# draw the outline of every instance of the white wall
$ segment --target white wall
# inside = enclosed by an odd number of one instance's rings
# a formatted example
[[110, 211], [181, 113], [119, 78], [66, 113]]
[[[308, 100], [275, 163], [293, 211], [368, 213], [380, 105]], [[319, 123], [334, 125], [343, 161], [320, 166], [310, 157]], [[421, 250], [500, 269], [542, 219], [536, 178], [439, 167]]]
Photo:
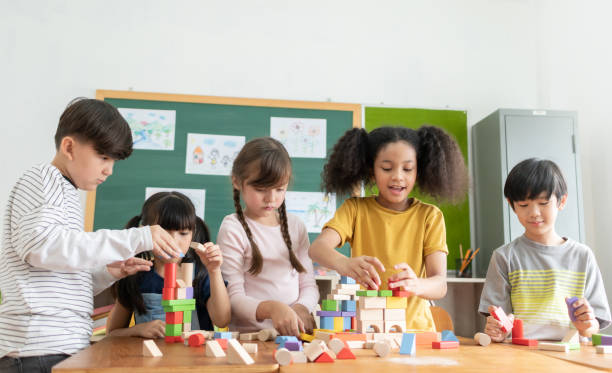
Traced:
[[59, 117], [67, 102], [77, 96], [94, 96], [96, 88], [140, 91], [345, 102], [423, 107], [447, 107], [467, 110], [470, 125], [499, 107], [579, 109], [588, 243], [594, 247], [604, 269], [609, 268], [610, 256], [602, 245], [611, 241], [612, 231], [606, 227], [612, 180], [605, 171], [612, 162], [612, 153], [601, 135], [609, 121], [603, 77], [610, 84], [609, 26], [605, 23], [605, 1], [468, 0], [398, 1], [211, 1], [40, 1], [18, 2], [0, 0], [0, 106], [3, 112], [1, 157], [0, 206], [4, 206], [11, 186], [24, 169], [37, 162], [49, 161], [54, 153], [52, 137]]

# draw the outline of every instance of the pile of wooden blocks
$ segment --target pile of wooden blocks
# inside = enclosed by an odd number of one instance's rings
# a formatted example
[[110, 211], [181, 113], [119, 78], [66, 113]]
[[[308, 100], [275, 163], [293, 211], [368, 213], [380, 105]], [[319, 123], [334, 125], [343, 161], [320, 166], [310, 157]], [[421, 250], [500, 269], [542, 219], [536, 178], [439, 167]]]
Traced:
[[164, 286], [162, 296], [162, 305], [166, 314], [166, 322], [165, 339], [166, 343], [183, 342], [182, 333], [191, 331], [191, 321], [192, 311], [195, 310], [195, 300], [193, 297], [193, 289], [192, 285], [194, 268], [193, 263], [184, 263], [181, 265], [182, 275], [180, 279], [177, 279], [177, 263], [166, 263], [164, 266]]

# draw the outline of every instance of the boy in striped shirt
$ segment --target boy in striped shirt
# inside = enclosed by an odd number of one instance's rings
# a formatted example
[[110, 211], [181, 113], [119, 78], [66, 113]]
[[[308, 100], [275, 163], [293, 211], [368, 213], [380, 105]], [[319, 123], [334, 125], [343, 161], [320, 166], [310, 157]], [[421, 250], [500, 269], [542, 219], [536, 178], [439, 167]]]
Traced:
[[[495, 250], [492, 256], [480, 301], [479, 312], [488, 316], [485, 331], [493, 341], [502, 342], [509, 334], [501, 331], [501, 323], [490, 316], [495, 307], [501, 307], [506, 313], [513, 312], [515, 317], [523, 320], [525, 339], [560, 340], [573, 327], [583, 336], [588, 337], [611, 324], [611, 315], [600, 271], [593, 253], [588, 247], [569, 238], [560, 236], [555, 232], [555, 223], [558, 212], [564, 208], [567, 200], [567, 186], [560, 169], [553, 161], [530, 158], [517, 164], [508, 175], [504, 189], [504, 194], [525, 231], [524, 235]], [[574, 302], [576, 321], [570, 321], [565, 297], [577, 297], [578, 301]]]
[[93, 191], [112, 174], [114, 162], [128, 157], [132, 151], [132, 138], [129, 126], [113, 106], [102, 101], [90, 99], [79, 99], [71, 102], [60, 118], [55, 137], [56, 155], [51, 163], [33, 166], [18, 179], [9, 196], [3, 228], [3, 243], [0, 249], [0, 289], [2, 296], [0, 307], [0, 372], [50, 372], [52, 366], [88, 345], [92, 329], [93, 297], [119, 279], [142, 270], [149, 270], [152, 263], [134, 256], [142, 251], [153, 250], [158, 256], [175, 257], [180, 256], [173, 238], [159, 226], [148, 226], [123, 230], [99, 230], [95, 232], [84, 232], [78, 189]]

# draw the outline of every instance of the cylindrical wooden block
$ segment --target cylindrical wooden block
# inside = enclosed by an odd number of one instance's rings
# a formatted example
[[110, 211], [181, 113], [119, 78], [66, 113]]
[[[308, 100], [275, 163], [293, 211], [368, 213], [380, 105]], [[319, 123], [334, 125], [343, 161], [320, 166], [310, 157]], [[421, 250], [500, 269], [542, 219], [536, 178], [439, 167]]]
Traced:
[[176, 299], [175, 288], [173, 287], [167, 288], [169, 287], [164, 287], [162, 291], [162, 299], [165, 300], [172, 300]]
[[290, 365], [293, 361], [293, 357], [291, 353], [288, 349], [283, 348], [279, 348], [275, 353], [275, 358], [279, 365], [282, 366]]
[[491, 343], [491, 339], [490, 336], [484, 333], [479, 333], [481, 332], [474, 334], [474, 341], [478, 344], [482, 346], [487, 346]]
[[202, 345], [205, 341], [205, 340], [204, 336], [200, 333], [195, 333], [197, 334], [192, 334], [189, 338], [188, 342], [191, 347], [197, 347]]
[[523, 325], [523, 321], [520, 319], [515, 319], [513, 325], [512, 334], [512, 338], [524, 338]]
[[165, 263], [164, 268], [164, 287], [167, 288], [174, 288], [176, 285], [176, 276], [177, 264], [175, 263]]
[[193, 281], [194, 263], [182, 263], [180, 267], [181, 273], [181, 278], [185, 284], [186, 287], [192, 287]]

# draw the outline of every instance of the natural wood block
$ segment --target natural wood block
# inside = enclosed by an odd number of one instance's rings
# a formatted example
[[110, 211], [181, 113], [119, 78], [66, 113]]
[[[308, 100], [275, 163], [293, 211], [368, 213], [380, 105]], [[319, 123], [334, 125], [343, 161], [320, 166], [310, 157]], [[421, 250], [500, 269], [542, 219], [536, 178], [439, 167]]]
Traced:
[[159, 349], [155, 342], [152, 340], [144, 340], [142, 345], [143, 349], [143, 356], [150, 357], [159, 357], [163, 356], [163, 354]]
[[375, 343], [373, 348], [375, 353], [379, 356], [384, 358], [385, 357], [390, 354], [391, 350], [391, 346], [389, 342], [387, 341], [380, 341]]
[[225, 353], [219, 344], [216, 340], [210, 340], [206, 342], [205, 355], [208, 357], [213, 357], [217, 358], [221, 357], [225, 357], [226, 355]]
[[[363, 297], [359, 297], [358, 303], [360, 309], [379, 309], [390, 308], [387, 305], [389, 297], [365, 297], [361, 296]], [[406, 298], [401, 298], [404, 299]]]
[[281, 348], [277, 350], [276, 350], [274, 354], [275, 359], [281, 367], [282, 366], [287, 366], [293, 363], [293, 356], [289, 350], [285, 348]]
[[488, 346], [491, 342], [491, 340], [490, 336], [484, 333], [479, 332], [474, 335], [474, 341], [478, 344], [482, 346]]
[[229, 364], [234, 364], [247, 365], [254, 364], [254, 360], [243, 347], [237, 339], [228, 339], [227, 355]]
[[264, 329], [258, 332], [258, 339], [263, 342], [271, 340], [273, 340], [278, 336], [278, 332], [274, 329]]
[[257, 354], [258, 348], [258, 344], [256, 343], [245, 343], [241, 346], [250, 354]]
[[402, 333], [407, 330], [406, 329], [406, 322], [404, 321], [385, 321], [384, 324], [384, 332], [387, 333], [392, 333], [391, 329], [394, 329], [393, 333]]
[[565, 352], [569, 352], [569, 345], [562, 343], [538, 342], [538, 348], [539, 350], [558, 351]]
[[383, 312], [383, 317], [384, 321], [406, 321], [406, 310], [404, 309], [384, 309]]

